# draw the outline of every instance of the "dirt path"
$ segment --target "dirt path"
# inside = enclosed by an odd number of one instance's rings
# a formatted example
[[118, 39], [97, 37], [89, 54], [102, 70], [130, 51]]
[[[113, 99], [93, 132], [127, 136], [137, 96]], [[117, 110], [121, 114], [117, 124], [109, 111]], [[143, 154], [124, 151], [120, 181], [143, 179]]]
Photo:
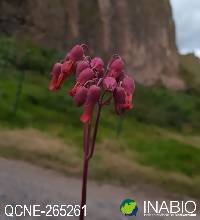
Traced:
[[[24, 204], [28, 205], [33, 204], [40, 204], [43, 208], [47, 204], [79, 204], [80, 196], [81, 181], [78, 179], [70, 178], [56, 172], [31, 165], [27, 163], [19, 161], [13, 161], [0, 158], [0, 220], [15, 219], [26, 219], [30, 220], [34, 219], [44, 220], [48, 219], [52, 220], [69, 219], [78, 219], [78, 217], [47, 217], [43, 216], [39, 217], [6, 217], [4, 213], [5, 204]], [[89, 185], [88, 195], [87, 216], [86, 220], [116, 220], [135, 219], [134, 217], [130, 218], [124, 217], [119, 213], [119, 205], [122, 200], [126, 198], [132, 198], [137, 201], [139, 208], [140, 215], [142, 215], [143, 200], [149, 200], [153, 201], [158, 200], [171, 200], [176, 199], [174, 195], [168, 195], [158, 189], [147, 186], [134, 186], [129, 189], [126, 189], [110, 185], [100, 185], [90, 180]], [[156, 217], [152, 218], [148, 217], [137, 216], [136, 219], [152, 219], [163, 220], [166, 218]], [[184, 220], [190, 219], [190, 220], [200, 218], [199, 217], [194, 217], [184, 218]], [[169, 217], [165, 219], [173, 219]], [[175, 219], [183, 219], [175, 217]]]

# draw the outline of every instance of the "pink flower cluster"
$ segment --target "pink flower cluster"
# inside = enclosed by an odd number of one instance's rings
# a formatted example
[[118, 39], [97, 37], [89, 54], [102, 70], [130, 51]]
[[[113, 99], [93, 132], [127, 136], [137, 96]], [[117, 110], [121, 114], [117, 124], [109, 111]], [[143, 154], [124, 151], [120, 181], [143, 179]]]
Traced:
[[[60, 89], [65, 79], [69, 77], [73, 73], [75, 74], [76, 82], [72, 89], [70, 90], [69, 94], [73, 97], [74, 101], [77, 106], [84, 106], [84, 111], [81, 116], [80, 120], [84, 123], [90, 122], [93, 112], [94, 108], [97, 103], [101, 106], [109, 103], [113, 98], [115, 107], [117, 114], [121, 114], [126, 110], [132, 109], [133, 105], [132, 100], [135, 87], [134, 82], [132, 78], [126, 74], [124, 61], [122, 59], [119, 55], [114, 55], [110, 60], [106, 69], [104, 66], [104, 62], [100, 57], [96, 57], [92, 59], [88, 56], [85, 55], [84, 51], [85, 45], [76, 45], [71, 49], [62, 62], [59, 62], [54, 65], [51, 72], [51, 81], [49, 85], [49, 90], [54, 91]], [[107, 94], [110, 97], [105, 101], [104, 99]]]

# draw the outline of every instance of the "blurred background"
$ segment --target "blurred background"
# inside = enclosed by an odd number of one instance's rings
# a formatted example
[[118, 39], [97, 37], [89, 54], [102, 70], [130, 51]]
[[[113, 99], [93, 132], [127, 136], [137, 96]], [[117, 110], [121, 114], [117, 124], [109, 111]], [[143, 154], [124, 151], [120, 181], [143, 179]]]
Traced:
[[89, 181], [88, 210], [88, 219], [123, 219], [118, 211], [121, 199], [125, 199], [128, 195], [140, 203], [143, 199], [160, 200], [176, 198], [200, 198], [200, 49], [200, 2], [196, 0], [129, 0], [56, 0], [52, 1], [48, 0], [0, 0], [0, 166], [0, 199], [4, 204], [11, 203], [49, 203], [67, 200], [79, 204], [80, 197], [80, 179], [82, 172], [82, 125], [78, 119], [83, 109], [77, 109], [67, 93], [72, 83], [68, 81], [62, 90], [52, 94], [48, 90], [49, 75], [52, 65], [63, 57], [68, 49], [76, 43], [86, 43], [92, 48], [91, 55], [96, 54], [103, 57], [106, 62], [113, 53], [118, 53], [125, 59], [127, 66], [127, 72], [132, 75], [136, 82], [136, 90], [134, 100], [134, 109], [122, 117], [115, 116], [112, 106], [104, 109], [99, 130], [95, 155], [90, 164], [89, 176], [91, 185]]

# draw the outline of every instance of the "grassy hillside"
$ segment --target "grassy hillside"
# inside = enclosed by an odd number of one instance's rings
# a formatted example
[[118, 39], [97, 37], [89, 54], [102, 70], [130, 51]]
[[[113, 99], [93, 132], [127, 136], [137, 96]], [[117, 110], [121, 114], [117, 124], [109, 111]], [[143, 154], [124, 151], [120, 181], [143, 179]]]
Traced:
[[185, 80], [188, 87], [188, 92], [193, 93], [199, 95], [200, 95], [200, 59], [199, 59], [192, 54], [187, 54], [189, 55], [181, 55], [180, 58], [180, 73]]
[[[127, 114], [121, 119], [114, 114], [114, 110], [110, 107], [106, 108], [102, 115], [102, 122], [98, 136], [98, 142], [96, 154], [91, 164], [90, 174], [92, 178], [110, 181], [118, 181], [124, 184], [134, 183], [136, 181], [146, 181], [158, 184], [169, 190], [200, 196], [200, 191], [197, 187], [200, 183], [200, 139], [199, 135], [200, 125], [200, 100], [196, 92], [174, 92], [161, 88], [145, 88], [138, 84], [135, 96], [135, 109]], [[71, 98], [66, 93], [71, 84], [70, 80], [62, 90], [56, 93], [50, 93], [47, 89], [49, 78], [49, 73], [52, 63], [63, 56], [56, 51], [40, 48], [28, 43], [21, 44], [11, 39], [0, 38], [0, 152], [1, 156], [27, 160], [40, 165], [60, 170], [71, 175], [80, 175], [82, 162], [82, 126], [79, 119], [82, 109], [74, 108]], [[17, 89], [18, 91], [20, 79], [24, 80], [22, 91], [16, 113], [14, 113]], [[120, 135], [116, 140], [116, 132], [121, 120], [122, 128]]]

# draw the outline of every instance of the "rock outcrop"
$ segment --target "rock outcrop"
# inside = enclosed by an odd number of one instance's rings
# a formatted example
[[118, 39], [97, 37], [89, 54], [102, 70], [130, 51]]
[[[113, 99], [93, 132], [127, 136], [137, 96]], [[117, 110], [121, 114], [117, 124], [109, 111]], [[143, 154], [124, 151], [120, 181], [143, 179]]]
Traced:
[[86, 42], [100, 54], [107, 58], [113, 53], [118, 53], [122, 55], [128, 64], [128, 70], [135, 78], [137, 82], [147, 85], [163, 85], [169, 88], [176, 89], [184, 89], [184, 82], [178, 76], [178, 67], [179, 63], [175, 41], [175, 29], [169, 0], [78, 0], [31, 0], [0, 0], [0, 32], [5, 34], [14, 36], [17, 38], [31, 40], [44, 46], [57, 48], [63, 50], [77, 42]]

